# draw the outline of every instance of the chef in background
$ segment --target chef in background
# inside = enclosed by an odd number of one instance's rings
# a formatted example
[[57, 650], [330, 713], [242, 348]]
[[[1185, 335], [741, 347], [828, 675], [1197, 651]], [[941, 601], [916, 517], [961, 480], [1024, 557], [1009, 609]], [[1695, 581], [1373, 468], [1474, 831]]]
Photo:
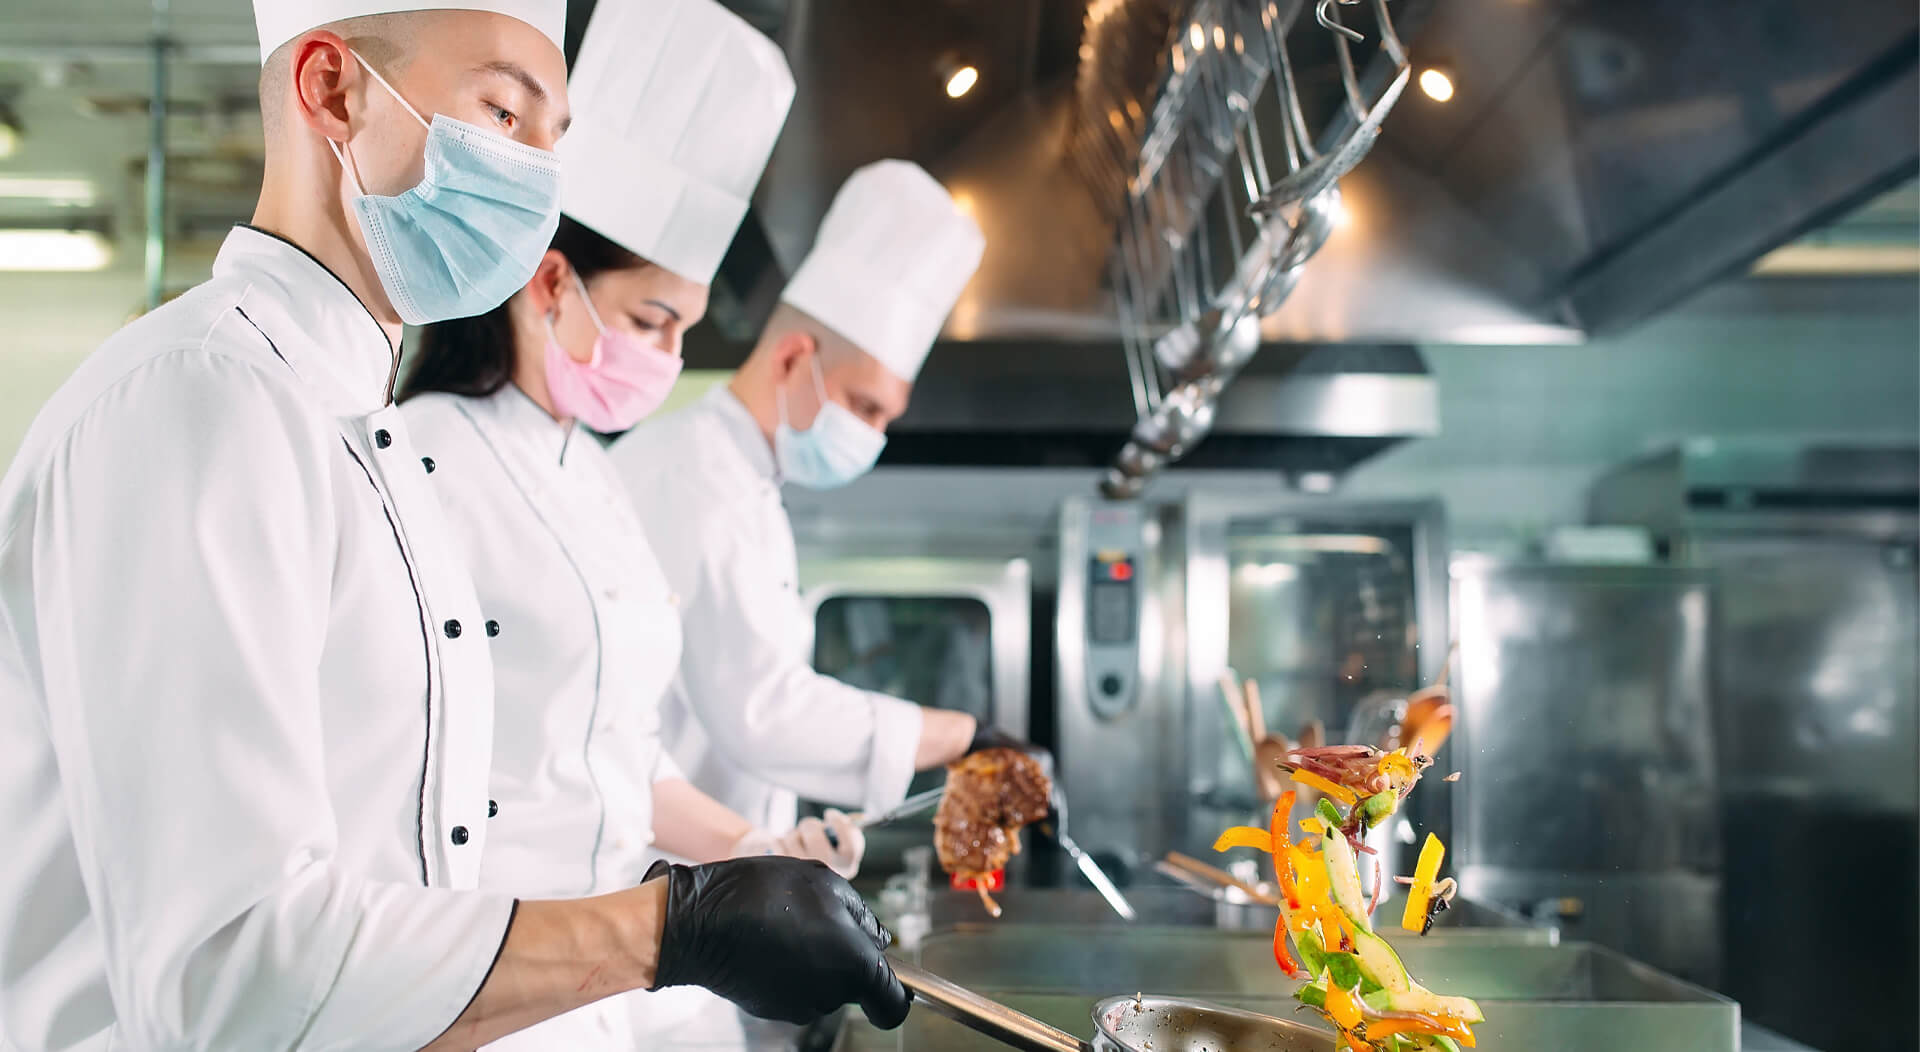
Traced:
[[902, 800], [914, 771], [936, 768], [999, 739], [967, 714], [918, 706], [816, 673], [808, 664], [812, 627], [798, 595], [795, 539], [779, 491], [786, 482], [821, 490], [843, 486], [872, 468], [885, 442], [885, 428], [906, 410], [914, 378], [982, 253], [983, 236], [935, 179], [911, 163], [889, 159], [856, 170], [836, 195], [809, 254], [790, 281], [750, 355], [729, 381], [690, 407], [648, 422], [614, 442], [610, 452], [681, 606], [686, 642], [663, 718], [663, 736], [694, 784], [764, 828], [783, 829], [794, 823], [797, 795], [877, 812]]
[[[765, 1014], [803, 1020], [854, 999], [888, 1025], [905, 1017], [907, 997], [884, 963], [877, 926], [845, 882], [809, 862], [770, 857], [667, 870], [657, 879], [595, 897], [533, 902], [477, 887], [487, 835], [494, 707], [487, 616], [454, 552], [422, 450], [390, 397], [402, 327], [486, 312], [529, 280], [555, 231], [560, 178], [553, 149], [568, 123], [561, 0], [257, 0], [267, 165], [254, 223], [230, 234], [207, 282], [124, 328], [86, 360], [39, 414], [0, 486], [0, 836], [0, 1045], [12, 1050], [209, 1049], [467, 1049], [616, 992], [657, 985], [702, 984]], [[776, 965], [804, 955], [803, 975]]]
[[[777, 46], [713, 0], [628, 0], [598, 6], [586, 30], [569, 86], [576, 119], [558, 151], [566, 170], [558, 231], [530, 283], [488, 314], [427, 325], [400, 400], [416, 440], [434, 451], [434, 482], [490, 620], [498, 695], [492, 790], [497, 806], [480, 887], [538, 897], [600, 894], [640, 882], [652, 843], [677, 857], [704, 861], [774, 852], [816, 858], [851, 878], [864, 840], [844, 814], [828, 813], [837, 844], [818, 818], [777, 834], [758, 829], [690, 785], [660, 746], [658, 706], [681, 655], [680, 613], [626, 495], [591, 431], [624, 432], [665, 400], [679, 371], [682, 335], [705, 316], [710, 282], [742, 218], [793, 97], [793, 79]], [[614, 1048], [632, 1045], [637, 1013], [643, 1030], [656, 1028], [654, 1005], [688, 1000], [666, 991], [604, 1000], [497, 1042], [492, 1048]]]

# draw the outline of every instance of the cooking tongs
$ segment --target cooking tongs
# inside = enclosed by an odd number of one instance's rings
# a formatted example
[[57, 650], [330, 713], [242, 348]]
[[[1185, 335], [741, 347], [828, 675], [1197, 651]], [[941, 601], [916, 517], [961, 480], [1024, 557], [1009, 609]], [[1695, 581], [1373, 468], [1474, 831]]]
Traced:
[[940, 786], [907, 797], [900, 803], [886, 810], [870, 816], [860, 815], [857, 825], [864, 830], [918, 815], [937, 808], [944, 794], [945, 786]]
[[1136, 920], [1136, 912], [1105, 872], [1066, 832], [1067, 814], [1064, 796], [1056, 780], [1050, 793], [1051, 817], [1051, 832], [1054, 839], [1073, 861], [1079, 870], [1120, 917], [1128, 921]]

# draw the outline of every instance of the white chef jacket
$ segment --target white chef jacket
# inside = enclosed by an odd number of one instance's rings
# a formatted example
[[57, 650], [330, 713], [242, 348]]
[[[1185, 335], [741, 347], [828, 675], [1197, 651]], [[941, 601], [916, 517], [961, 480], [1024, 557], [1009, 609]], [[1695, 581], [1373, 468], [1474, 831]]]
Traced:
[[44, 406], [0, 486], [0, 838], [0, 1045], [23, 1049], [415, 1049], [439, 1035], [469, 1004], [500, 950], [514, 900], [476, 888], [487, 822], [493, 688], [483, 619], [464, 569], [451, 554], [430, 479], [388, 394], [395, 356], [383, 331], [345, 286], [299, 248], [245, 227], [227, 238], [208, 282], [120, 330]]
[[[490, 617], [498, 695], [492, 797], [498, 803], [481, 886], [528, 897], [587, 896], [632, 887], [644, 877], [652, 835], [652, 785], [682, 775], [659, 744], [659, 703], [681, 654], [681, 628], [675, 601], [601, 446], [592, 435], [555, 419], [512, 384], [483, 399], [431, 393], [408, 400], [403, 411], [418, 442], [434, 451], [436, 487]], [[628, 1005], [645, 1005], [647, 998], [626, 996], [599, 1001], [498, 1042], [491, 1049], [615, 1048], [633, 1044]]]
[[902, 800], [912, 776], [922, 715], [918, 705], [842, 683], [811, 669], [812, 622], [798, 595], [795, 545], [770, 444], [742, 403], [723, 385], [692, 406], [649, 422], [618, 439], [608, 452], [630, 494], [671, 588], [679, 595], [687, 643], [663, 708], [661, 733], [691, 782], [761, 827], [780, 832], [794, 826], [796, 794], [876, 812]]

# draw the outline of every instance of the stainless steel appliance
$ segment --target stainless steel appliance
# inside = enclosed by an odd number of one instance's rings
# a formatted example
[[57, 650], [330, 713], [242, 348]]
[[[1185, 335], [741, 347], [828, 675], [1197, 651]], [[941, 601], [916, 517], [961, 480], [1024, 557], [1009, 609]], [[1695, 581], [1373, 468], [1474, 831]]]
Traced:
[[[1588, 493], [1592, 521], [1648, 526], [1677, 559], [1712, 568], [1717, 584], [1713, 634], [1714, 712], [1723, 770], [1719, 803], [1725, 830], [1724, 988], [1762, 1023], [1820, 1047], [1887, 1049], [1911, 1046], [1912, 992], [1920, 983], [1920, 923], [1914, 890], [1920, 879], [1920, 743], [1917, 739], [1916, 596], [1920, 591], [1920, 451], [1911, 445], [1700, 439], [1648, 455], [1606, 474]], [[1814, 902], [1867, 912], [1859, 937], [1836, 942], [1806, 908]], [[1805, 996], [1793, 976], [1819, 974], [1832, 988], [1860, 991], [1850, 1010], [1838, 1013]]]
[[802, 601], [812, 614], [815, 629], [814, 666], [848, 683], [932, 706], [959, 710], [1016, 735], [1028, 735], [1028, 674], [1031, 637], [1031, 575], [1028, 560], [925, 556], [841, 556], [808, 560], [801, 565]]
[[[1353, 502], [1262, 487], [1196, 486], [1175, 501], [1114, 502], [1072, 499], [1061, 510], [1056, 638], [1057, 725], [1064, 775], [1082, 842], [1091, 850], [1137, 867], [1173, 850], [1203, 854], [1220, 828], [1246, 822], [1260, 809], [1250, 759], [1234, 735], [1219, 694], [1220, 677], [1229, 667], [1260, 682], [1269, 725], [1290, 734], [1310, 718], [1344, 731], [1362, 700], [1384, 692], [1405, 693], [1438, 674], [1447, 645], [1444, 518], [1438, 504]], [[1418, 816], [1425, 826], [1432, 810], [1445, 823], [1445, 785], [1437, 782], [1421, 795], [1439, 799]]]
[[[1376, 503], [1282, 493], [1262, 495], [1202, 491], [1190, 495], [1182, 512], [1186, 553], [1186, 784], [1198, 824], [1186, 841], [1190, 849], [1204, 849], [1218, 828], [1244, 821], [1258, 810], [1250, 758], [1238, 742], [1219, 700], [1221, 677], [1229, 671], [1258, 682], [1269, 728], [1293, 737], [1308, 720], [1320, 720], [1338, 742], [1366, 701], [1385, 696], [1402, 696], [1437, 677], [1445, 661], [1448, 642], [1444, 511], [1434, 502]], [[1415, 823], [1445, 829], [1449, 786], [1435, 779], [1410, 801]]]
[[1606, 944], [1684, 978], [1713, 986], [1720, 974], [1720, 820], [1716, 805], [1718, 781], [1709, 695], [1710, 581], [1705, 573], [1662, 567], [1512, 565], [1464, 557], [1454, 565], [1455, 614], [1460, 633], [1457, 742], [1470, 758], [1455, 798], [1457, 829], [1452, 847], [1463, 894], [1491, 902], [1554, 915], [1569, 936]]
[[1144, 867], [1172, 846], [1187, 817], [1177, 749], [1185, 713], [1178, 701], [1181, 662], [1180, 569], [1175, 553], [1168, 551], [1167, 506], [1076, 497], [1060, 508], [1055, 638], [1056, 719], [1061, 781], [1074, 805], [1076, 836], [1087, 850], [1125, 871]]
[[[868, 555], [831, 554], [814, 547], [801, 560], [802, 599], [814, 618], [814, 668], [853, 684], [931, 706], [965, 711], [1018, 737], [1028, 736], [1032, 598], [1030, 564], [1026, 558], [897, 553]], [[868, 830], [866, 872], [882, 877], [900, 869], [906, 850], [931, 842], [931, 811]], [[924, 791], [942, 784], [939, 771], [917, 774], [909, 791]], [[834, 551], [856, 548], [843, 541]]]

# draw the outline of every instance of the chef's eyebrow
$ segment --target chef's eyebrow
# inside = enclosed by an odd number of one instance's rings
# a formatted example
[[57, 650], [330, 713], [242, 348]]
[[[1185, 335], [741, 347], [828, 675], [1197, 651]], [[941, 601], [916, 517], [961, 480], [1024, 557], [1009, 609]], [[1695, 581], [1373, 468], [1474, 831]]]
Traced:
[[[519, 64], [503, 60], [494, 60], [477, 66], [475, 71], [490, 75], [507, 77], [519, 83], [529, 94], [535, 102], [544, 104], [550, 101], [550, 94], [540, 80]], [[564, 133], [571, 126], [571, 114], [561, 117], [558, 123], [558, 130]]]
[[682, 315], [674, 308], [665, 302], [655, 299], [650, 299], [644, 302], [657, 307], [671, 315], [676, 322], [683, 320]]

